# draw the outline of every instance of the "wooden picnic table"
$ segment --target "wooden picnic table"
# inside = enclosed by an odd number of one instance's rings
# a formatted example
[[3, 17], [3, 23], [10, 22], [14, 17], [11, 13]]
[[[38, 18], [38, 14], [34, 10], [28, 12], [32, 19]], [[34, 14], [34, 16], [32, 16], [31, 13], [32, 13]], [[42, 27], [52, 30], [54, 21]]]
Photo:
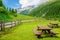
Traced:
[[58, 25], [58, 23], [57, 23], [51, 23], [49, 24]]
[[54, 28], [54, 27], [58, 28], [58, 26], [59, 28], [58, 23], [51, 23], [47, 26]]
[[[53, 36], [57, 34], [56, 32], [52, 31], [52, 29], [47, 26], [38, 26], [38, 28], [36, 29], [34, 29], [34, 34], [37, 35], [38, 38], [40, 38], [43, 33], [44, 35], [47, 34], [47, 36]], [[42, 31], [39, 31], [40, 30]]]
[[50, 28], [47, 26], [38, 26], [38, 30], [42, 30], [42, 32], [47, 33], [47, 30], [49, 34], [51, 29], [52, 28]]

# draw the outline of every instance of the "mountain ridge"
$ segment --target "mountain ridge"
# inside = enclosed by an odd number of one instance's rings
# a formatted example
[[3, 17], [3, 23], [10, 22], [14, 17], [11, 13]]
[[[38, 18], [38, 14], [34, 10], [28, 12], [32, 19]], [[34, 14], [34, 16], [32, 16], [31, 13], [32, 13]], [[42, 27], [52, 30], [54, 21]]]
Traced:
[[[60, 18], [59, 14], [60, 16], [60, 11], [59, 13], [60, 9], [60, 1], [56, 1], [54, 2], [48, 2], [45, 4], [39, 6], [31, 11], [29, 14], [31, 16], [32, 16], [40, 17], [44, 14], [46, 15], [42, 17], [44, 18], [48, 18], [46, 19], [51, 18]], [[47, 14], [45, 14], [46, 12]]]

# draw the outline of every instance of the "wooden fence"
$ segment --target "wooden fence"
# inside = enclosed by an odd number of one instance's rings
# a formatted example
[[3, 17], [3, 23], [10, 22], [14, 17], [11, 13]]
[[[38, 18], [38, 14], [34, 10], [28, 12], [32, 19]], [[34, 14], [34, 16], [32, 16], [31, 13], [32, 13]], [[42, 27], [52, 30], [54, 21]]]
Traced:
[[19, 21], [11, 21], [7, 22], [1, 21], [0, 24], [0, 30], [3, 31], [6, 29], [4, 28], [8, 28], [13, 27], [21, 23], [21, 20], [17, 20]]

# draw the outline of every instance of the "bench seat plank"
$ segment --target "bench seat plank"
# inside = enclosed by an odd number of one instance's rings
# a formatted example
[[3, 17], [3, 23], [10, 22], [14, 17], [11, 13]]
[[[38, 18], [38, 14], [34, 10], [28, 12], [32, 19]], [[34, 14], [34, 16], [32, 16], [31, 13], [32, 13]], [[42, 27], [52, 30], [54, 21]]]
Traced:
[[41, 37], [41, 33], [36, 29], [33, 29], [34, 34], [38, 37], [36, 38], [40, 38]]

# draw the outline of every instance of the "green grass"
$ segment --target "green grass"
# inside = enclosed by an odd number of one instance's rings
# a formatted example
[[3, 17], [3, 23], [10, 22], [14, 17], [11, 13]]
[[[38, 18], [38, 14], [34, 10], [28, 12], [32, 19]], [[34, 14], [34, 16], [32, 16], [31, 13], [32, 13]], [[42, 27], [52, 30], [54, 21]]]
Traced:
[[14, 16], [10, 14], [6, 14], [0, 13], [0, 21], [3, 20], [7, 22], [10, 21], [22, 20], [29, 19], [33, 19], [33, 17], [28, 16], [20, 14], [17, 14], [17, 17]]
[[33, 19], [33, 17], [24, 15], [22, 14], [17, 14], [17, 17], [13, 17], [13, 20], [22, 20], [29, 19]]
[[30, 22], [22, 23], [19, 25], [13, 28], [11, 28], [7, 30], [6, 30], [4, 34], [2, 34], [2, 37], [0, 34], [0, 40], [59, 40], [60, 38], [60, 32], [60, 28], [53, 28], [54, 31], [59, 33], [59, 34], [55, 35], [58, 37], [44, 37], [39, 39], [35, 36], [33, 32], [33, 28], [35, 28], [39, 25], [45, 25], [45, 27], [48, 23], [48, 21], [44, 21], [40, 22]]

